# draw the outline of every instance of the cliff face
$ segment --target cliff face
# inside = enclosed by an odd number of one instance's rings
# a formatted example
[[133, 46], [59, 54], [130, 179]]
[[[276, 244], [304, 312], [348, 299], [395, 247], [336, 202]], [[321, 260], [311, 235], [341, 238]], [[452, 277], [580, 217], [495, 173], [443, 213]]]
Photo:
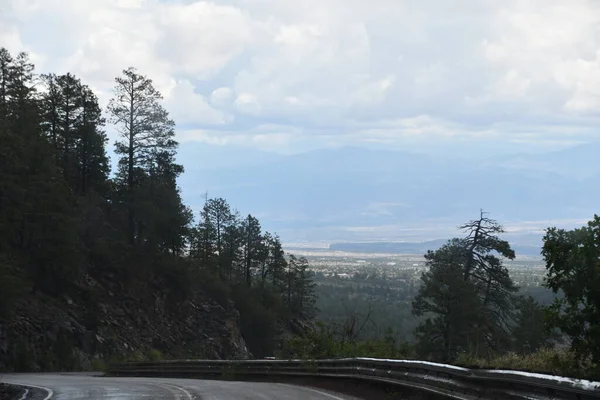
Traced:
[[54, 297], [38, 294], [31, 294], [22, 298], [14, 307], [11, 318], [0, 322], [0, 370], [31, 371], [75, 370], [90, 369], [100, 363], [93, 360], [114, 361], [127, 359], [170, 358], [246, 359], [250, 356], [239, 328], [239, 314], [232, 304], [220, 305], [200, 291], [184, 296], [170, 290], [161, 282], [139, 284], [124, 291], [119, 282], [103, 277], [101, 281], [85, 275], [69, 293]]

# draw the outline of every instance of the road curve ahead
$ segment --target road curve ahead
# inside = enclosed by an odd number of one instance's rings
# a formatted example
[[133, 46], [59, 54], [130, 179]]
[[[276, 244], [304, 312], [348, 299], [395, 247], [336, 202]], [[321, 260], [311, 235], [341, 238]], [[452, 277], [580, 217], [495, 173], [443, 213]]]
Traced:
[[242, 382], [165, 378], [126, 378], [102, 377], [95, 374], [60, 374], [8, 374], [0, 376], [0, 382], [33, 386], [41, 390], [36, 391], [44, 394], [36, 396], [35, 400], [109, 399], [114, 400], [152, 399], [179, 400], [268, 400], [272, 399], [283, 400], [357, 400], [348, 396], [305, 387], [275, 383], [253, 382]]

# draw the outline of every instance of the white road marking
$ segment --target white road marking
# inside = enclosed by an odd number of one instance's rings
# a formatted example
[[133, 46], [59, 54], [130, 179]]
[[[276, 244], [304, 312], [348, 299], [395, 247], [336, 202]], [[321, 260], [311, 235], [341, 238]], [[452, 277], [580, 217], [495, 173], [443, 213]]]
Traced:
[[[183, 393], [189, 400], [193, 400], [196, 398], [191, 393], [184, 388], [172, 384], [166, 383], [152, 383], [152, 384], [163, 388], [166, 389], [172, 393], [174, 388], [177, 391], [183, 392]], [[181, 393], [174, 393], [178, 399], [181, 398]]]
[[51, 389], [45, 387], [28, 384], [17, 383], [5, 381], [2, 382], [4, 383], [21, 386], [26, 387], [31, 387], [43, 390], [47, 392], [47, 396], [42, 400], [50, 400], [54, 393]]
[[165, 385], [168, 385], [173, 387], [177, 389], [182, 391], [187, 396], [189, 400], [194, 400], [195, 398], [194, 394], [193, 396], [189, 391], [188, 392], [185, 388], [177, 386], [171, 384], [165, 383]]
[[27, 396], [28, 392], [29, 394], [29, 389], [27, 388], [26, 387], [25, 392], [21, 398], [18, 400], [25, 400]]

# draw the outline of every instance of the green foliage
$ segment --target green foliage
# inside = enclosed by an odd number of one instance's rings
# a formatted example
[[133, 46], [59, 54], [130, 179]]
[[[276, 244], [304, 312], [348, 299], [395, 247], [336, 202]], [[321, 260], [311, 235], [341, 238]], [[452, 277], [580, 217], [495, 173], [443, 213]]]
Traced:
[[2, 48], [0, 57], [5, 73], [1, 77], [0, 86], [7, 89], [0, 98], [0, 187], [1, 192], [0, 207], [0, 252], [17, 261], [15, 265], [17, 275], [28, 276], [35, 289], [56, 293], [79, 276], [81, 269], [81, 246], [77, 236], [77, 224], [72, 212], [74, 199], [59, 167], [56, 163], [56, 157], [42, 133], [41, 124], [42, 118], [33, 75], [33, 66], [24, 52], [13, 58]]
[[291, 359], [304, 359], [308, 360], [353, 357], [367, 357], [401, 359], [411, 359], [415, 357], [414, 348], [406, 342], [398, 343], [392, 331], [388, 330], [383, 338], [378, 339], [356, 340], [349, 341], [341, 339], [341, 334], [332, 327], [319, 322], [315, 329], [308, 332], [303, 336], [295, 336], [285, 341], [278, 353], [278, 358]]
[[310, 271], [307, 259], [304, 257], [297, 258], [291, 254], [286, 278], [287, 291], [286, 292], [286, 300], [292, 316], [303, 319], [310, 319], [314, 318], [316, 312], [315, 305], [316, 301], [315, 292], [316, 285], [313, 281], [314, 273]]
[[589, 222], [587, 226], [569, 231], [555, 228], [549, 228], [544, 237], [544, 244], [542, 253], [546, 262], [547, 276], [545, 285], [555, 292], [561, 291], [565, 295], [556, 299], [548, 311], [548, 321], [550, 325], [557, 328], [571, 340], [571, 347], [580, 361], [591, 360], [595, 365], [600, 365], [600, 292], [600, 265], [598, 261], [600, 254], [600, 216], [595, 215], [593, 220]]
[[[277, 339], [286, 326], [302, 327], [322, 309], [323, 324], [287, 340], [279, 351], [287, 357], [318, 358], [366, 356], [396, 358], [424, 357], [442, 361], [461, 360], [493, 360], [510, 350], [525, 357], [543, 357], [557, 338], [543, 323], [546, 309], [528, 297], [520, 297], [501, 259], [516, 257], [509, 244], [497, 236], [504, 231], [498, 223], [483, 216], [460, 227], [467, 232], [466, 237], [452, 240], [440, 250], [425, 255], [429, 269], [422, 277], [422, 284], [413, 302], [414, 317], [407, 314], [417, 286], [393, 287], [382, 278], [354, 276], [352, 283], [361, 286], [354, 289], [332, 278], [318, 288], [306, 258], [285, 254], [278, 236], [262, 230], [259, 220], [250, 214], [243, 218], [223, 198], [207, 199], [195, 227], [190, 209], [183, 204], [177, 181], [184, 168], [176, 162], [175, 124], [161, 103], [162, 98], [150, 79], [130, 67], [115, 79], [115, 93], [106, 111], [121, 135], [115, 147], [119, 157], [116, 175], [111, 179], [106, 147], [105, 121], [97, 98], [90, 88], [73, 75], [43, 75], [40, 86], [26, 52], [14, 55], [0, 48], [0, 292], [0, 317], [10, 321], [13, 304], [39, 292], [56, 296], [76, 292], [87, 310], [82, 322], [92, 333], [100, 324], [93, 291], [81, 291], [79, 283], [89, 275], [110, 277], [126, 292], [151, 287], [165, 291], [169, 308], [176, 309], [183, 301], [205, 294], [227, 309], [232, 301], [240, 312], [241, 331], [251, 350], [257, 357], [274, 355]], [[547, 313], [549, 324], [570, 338], [579, 369], [600, 361], [599, 286], [600, 218], [596, 216], [586, 227], [569, 232], [550, 228], [545, 236], [544, 253], [548, 269], [547, 286], [559, 295]], [[12, 345], [11, 366], [26, 371], [36, 363], [43, 368], [68, 370], [77, 367], [74, 339], [62, 335], [41, 354], [34, 354], [25, 339]], [[119, 359], [157, 360], [163, 357], [159, 350], [136, 351]], [[418, 319], [421, 323], [415, 331], [417, 343], [414, 347], [405, 342]], [[571, 359], [558, 358], [563, 372]], [[395, 333], [388, 317], [396, 312]], [[338, 293], [350, 300], [340, 303]]]
[[193, 271], [191, 271], [189, 266], [183, 259], [168, 253], [159, 253], [153, 257], [149, 262], [153, 267], [153, 271], [154, 277], [164, 283], [165, 287], [169, 290], [169, 294], [172, 300], [181, 301], [190, 298], [193, 292], [194, 280]]
[[135, 68], [127, 68], [115, 81], [114, 97], [109, 101], [108, 110], [112, 122], [116, 125], [121, 137], [115, 144], [116, 153], [120, 156], [116, 182], [118, 189], [122, 194], [123, 204], [127, 211], [127, 234], [131, 246], [147, 243], [177, 254], [181, 252], [184, 245], [182, 237], [187, 231], [187, 226], [191, 221], [191, 213], [182, 204], [176, 185], [176, 179], [183, 171], [183, 167], [175, 163], [174, 159], [178, 144], [174, 139], [175, 124], [160, 102], [162, 96], [154, 87], [151, 79], [138, 73]]
[[234, 380], [236, 377], [239, 370], [239, 369], [238, 365], [234, 363], [230, 363], [221, 367], [221, 376], [223, 379], [230, 380]]
[[395, 276], [388, 276], [375, 273], [357, 273], [347, 278], [328, 276], [318, 272], [315, 277], [317, 302], [315, 304], [318, 310], [317, 319], [327, 324], [334, 325], [339, 325], [350, 313], [363, 318], [369, 315], [369, 321], [358, 334], [358, 339], [376, 339], [382, 337], [388, 329], [392, 329], [401, 341], [414, 341], [414, 330], [420, 319], [412, 314], [411, 302], [416, 294], [418, 287], [413, 280], [413, 270], [408, 270]]
[[566, 349], [547, 348], [543, 347], [532, 353], [523, 355], [513, 352], [506, 353], [489, 358], [479, 358], [467, 353], [460, 353], [454, 364], [468, 368], [497, 369], [502, 369], [532, 372], [586, 379], [596, 379], [600, 378], [600, 371], [596, 369], [589, 363], [581, 364], [576, 354]]
[[148, 354], [147, 357], [148, 361], [160, 361], [164, 359], [163, 355], [162, 354], [159, 350], [155, 349], [151, 349]]
[[107, 372], [108, 368], [108, 364], [104, 360], [97, 358], [95, 358], [91, 360], [92, 371], [101, 372]]
[[1, 253], [0, 255], [0, 318], [6, 318], [10, 316], [11, 312], [11, 308], [16, 300], [24, 293], [26, 288], [23, 280], [16, 276], [14, 272], [15, 268]]
[[[93, 333], [101, 323], [94, 290], [81, 283], [99, 278], [117, 284], [129, 297], [149, 288], [159, 288], [166, 297], [168, 310], [177, 310], [184, 301], [208, 295], [227, 309], [234, 299], [241, 312], [241, 325], [252, 351], [258, 354], [272, 355], [276, 335], [289, 318], [310, 318], [314, 293], [306, 263], [290, 269], [278, 237], [262, 231], [258, 219], [250, 215], [242, 220], [224, 199], [208, 199], [197, 226], [192, 228], [193, 214], [183, 203], [177, 181], [184, 168], [174, 161], [178, 144], [174, 139], [175, 124], [161, 103], [162, 98], [149, 78], [130, 68], [116, 78], [114, 95], [106, 112], [121, 134], [115, 148], [119, 157], [116, 175], [111, 179], [106, 147], [105, 121], [96, 96], [89, 87], [72, 74], [35, 76], [33, 66], [24, 52], [13, 57], [6, 49], [0, 49], [0, 290], [0, 317], [10, 320], [12, 304], [41, 292], [52, 297], [71, 292], [85, 310], [81, 323]], [[10, 363], [24, 370], [32, 368], [34, 361], [49, 369], [70, 369], [76, 364], [73, 339], [61, 337], [43, 352], [32, 355], [27, 343], [10, 344], [14, 358]], [[153, 350], [147, 355], [136, 352], [126, 357], [136, 359], [160, 359], [163, 355]], [[285, 304], [284, 293], [292, 294], [295, 303]]]
[[[236, 307], [240, 313], [240, 318], [241, 332], [249, 348], [256, 357], [272, 356], [275, 348], [275, 336], [277, 332], [277, 315], [275, 311], [277, 307], [276, 299], [263, 289], [259, 288], [249, 288], [241, 284], [233, 289], [232, 296]], [[270, 302], [269, 300], [275, 301], [275, 303]]]
[[516, 318], [515, 325], [512, 331], [513, 339], [513, 348], [516, 353], [521, 354], [527, 354], [537, 352], [540, 348], [545, 348], [555, 342], [559, 341], [558, 335], [551, 329], [545, 323], [546, 308], [537, 303], [531, 296], [523, 296], [518, 298], [518, 303], [517, 308], [519, 312]]
[[232, 290], [229, 284], [218, 277], [208, 272], [200, 270], [195, 273], [205, 293], [223, 307], [228, 307], [231, 300]]
[[259, 221], [251, 215], [248, 215], [242, 222], [240, 227], [243, 259], [244, 279], [247, 286], [252, 286], [253, 271], [258, 269], [261, 258], [265, 256], [263, 249], [263, 242], [264, 238], [261, 234], [261, 227]]
[[497, 235], [504, 231], [496, 221], [484, 217], [482, 212], [481, 217], [460, 227], [469, 234], [464, 238], [452, 240], [435, 252], [429, 251], [425, 256], [429, 270], [423, 274], [421, 287], [413, 303], [413, 312], [418, 316], [424, 316], [425, 320], [415, 330], [419, 342], [418, 347], [423, 357], [449, 362], [456, 358], [457, 354], [465, 351], [472, 352], [479, 356], [509, 349], [511, 345], [510, 336], [518, 310], [515, 294], [517, 289], [498, 255], [511, 259], [516, 256], [507, 241], [499, 239]]
[[126, 355], [125, 360], [128, 362], [138, 362], [147, 361], [147, 356], [140, 350], [136, 350]]
[[219, 302], [222, 306], [227, 307], [230, 299], [234, 301], [235, 306], [240, 312], [242, 333], [251, 352], [256, 356], [270, 356], [276, 347], [276, 336], [280, 333], [281, 327], [291, 320], [309, 320], [313, 318], [315, 310], [315, 287], [312, 274], [309, 270], [307, 260], [290, 255], [287, 260], [278, 237], [267, 232], [262, 233], [259, 221], [251, 215], [242, 220], [236, 210], [232, 209], [224, 199], [207, 199], [198, 223], [191, 231], [189, 261], [203, 287], [203, 291]]
[[57, 77], [55, 74], [41, 75], [46, 89], [42, 94], [40, 99], [41, 127], [44, 133], [53, 149], [55, 161], [68, 185], [78, 194], [84, 194], [94, 190], [102, 192], [109, 172], [108, 160], [105, 150], [106, 136], [101, 128], [105, 123], [97, 98], [90, 88], [82, 84], [80, 80], [68, 73]]
[[[446, 362], [453, 360], [458, 352], [467, 348], [470, 343], [469, 338], [473, 316], [479, 314], [480, 305], [477, 300], [477, 292], [475, 286], [463, 278], [463, 272], [459, 267], [464, 260], [464, 248], [454, 242], [443, 247], [435, 252], [429, 252], [426, 256], [429, 268], [422, 276], [422, 285], [413, 303], [413, 311], [415, 315], [420, 316], [427, 315], [425, 321], [418, 326], [415, 333], [418, 340], [418, 348], [421, 354], [429, 358]], [[470, 313], [463, 313], [464, 309], [469, 309]]]

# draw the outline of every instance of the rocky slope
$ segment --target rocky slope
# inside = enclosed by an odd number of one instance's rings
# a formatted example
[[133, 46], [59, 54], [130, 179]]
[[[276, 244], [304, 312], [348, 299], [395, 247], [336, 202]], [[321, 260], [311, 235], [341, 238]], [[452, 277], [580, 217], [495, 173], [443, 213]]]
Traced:
[[250, 356], [239, 330], [239, 314], [230, 302], [224, 308], [200, 291], [184, 296], [168, 289], [164, 282], [140, 283], [125, 290], [116, 279], [104, 276], [101, 281], [86, 275], [78, 283], [76, 289], [56, 297], [31, 293], [20, 300], [14, 308], [10, 320], [0, 321], [0, 370], [30, 371], [89, 370], [107, 362], [128, 359], [142, 359], [184, 357], [219, 359], [244, 359]]

